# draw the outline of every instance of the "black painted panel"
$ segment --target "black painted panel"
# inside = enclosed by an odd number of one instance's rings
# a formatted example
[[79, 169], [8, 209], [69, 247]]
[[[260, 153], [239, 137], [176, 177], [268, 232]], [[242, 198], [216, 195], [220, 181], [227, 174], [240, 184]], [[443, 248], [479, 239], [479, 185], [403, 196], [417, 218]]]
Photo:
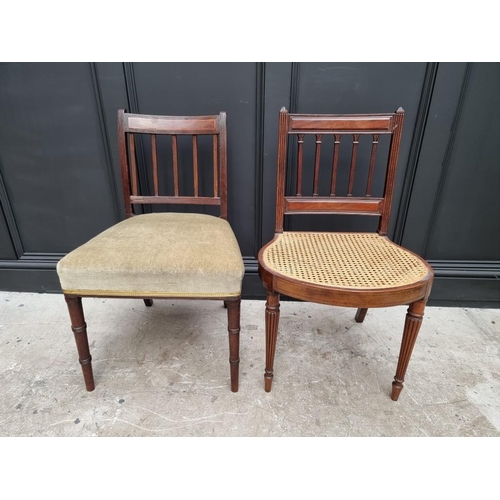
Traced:
[[[403, 234], [402, 244], [423, 255], [429, 242], [428, 259], [436, 259], [436, 281], [431, 297], [432, 304], [500, 306], [499, 282], [495, 273], [497, 262], [480, 264], [482, 260], [499, 261], [499, 207], [496, 193], [499, 183], [499, 65], [473, 64], [468, 87], [461, 100], [466, 63], [440, 63], [436, 74], [422, 63], [233, 63], [168, 63], [22, 64], [0, 64], [0, 168], [6, 191], [0, 192], [0, 290], [60, 292], [55, 266], [58, 254], [67, 252], [123, 217], [116, 134], [116, 111], [123, 107], [134, 112], [158, 114], [215, 114], [224, 109], [228, 114], [229, 164], [229, 218], [244, 254], [246, 271], [243, 287], [244, 298], [265, 298], [264, 289], [256, 271], [256, 253], [273, 235], [274, 223], [278, 114], [283, 105], [293, 112], [317, 113], [368, 112], [389, 112], [402, 105], [407, 111], [393, 207], [391, 234], [395, 224], [403, 180], [406, 193], [398, 219], [398, 234]], [[347, 217], [295, 216], [291, 228], [358, 230], [374, 230], [377, 219]], [[355, 192], [363, 195], [370, 145], [362, 145], [359, 154]], [[200, 156], [204, 170], [201, 176], [202, 189], [211, 194], [211, 146], [200, 141], [200, 151], [209, 153], [207, 160]], [[324, 144], [322, 181], [324, 193], [329, 183], [332, 143]], [[190, 193], [192, 176], [189, 142], [180, 154], [186, 166], [184, 188]], [[314, 147], [311, 143], [306, 155], [305, 189], [311, 189]], [[340, 172], [339, 185], [345, 190], [351, 146], [343, 146], [344, 172]], [[159, 144], [159, 159], [168, 169], [171, 165], [169, 144]], [[18, 261], [5, 223], [14, 224], [16, 249], [25, 256]], [[160, 175], [161, 189], [168, 194], [172, 189], [171, 173]], [[381, 190], [385, 164], [378, 164], [374, 190]], [[422, 147], [414, 136], [417, 115], [423, 135]], [[147, 142], [143, 149], [150, 169], [150, 148]], [[412, 141], [412, 167], [405, 173]], [[1, 210], [8, 196], [10, 204], [7, 216]], [[461, 110], [455, 130], [451, 130], [457, 110]], [[420, 96], [431, 96], [428, 116], [425, 120], [428, 101]], [[150, 171], [143, 180], [152, 188]]]
[[16, 255], [11, 239], [6, 222], [4, 214], [2, 207], [0, 202], [0, 260], [5, 259], [5, 260], [12, 259], [16, 259]]
[[[254, 256], [255, 212], [255, 189], [257, 94], [257, 65], [253, 63], [134, 63], [133, 67], [139, 112], [147, 114], [182, 115], [198, 115], [217, 114], [221, 111], [227, 112], [228, 142], [228, 177], [229, 219], [238, 240], [243, 255]], [[192, 167], [191, 144], [180, 140], [179, 147], [181, 176], [183, 180], [180, 186], [188, 193], [192, 192]], [[211, 171], [211, 148], [201, 140], [200, 158], [205, 167], [200, 178], [204, 190], [209, 193], [212, 182]], [[168, 143], [162, 142], [159, 146], [159, 160], [166, 166], [167, 176], [162, 178], [162, 189], [171, 190], [171, 151]], [[150, 143], [145, 141], [144, 150], [150, 173]], [[193, 207], [190, 211], [204, 211], [199, 207]], [[213, 209], [204, 209], [211, 213]]]
[[456, 134], [441, 195], [439, 199], [426, 256], [431, 259], [468, 260], [500, 260], [500, 121], [500, 63], [473, 63], [462, 109], [458, 120]]
[[[297, 96], [291, 96], [292, 105], [296, 101], [296, 108], [291, 111], [302, 113], [378, 113], [393, 112], [401, 106], [406, 112], [392, 211], [390, 234], [393, 230], [406, 166], [425, 74], [425, 64], [421, 63], [300, 63], [298, 73]], [[316, 216], [292, 216], [288, 227], [292, 230], [307, 230], [372, 231], [376, 230], [379, 218], [344, 216]], [[370, 146], [361, 141], [358, 156], [354, 194], [364, 194], [370, 151]], [[339, 167], [339, 195], [346, 189], [350, 157], [351, 145], [345, 143], [341, 145]], [[385, 173], [385, 165], [382, 161], [385, 147], [387, 152], [387, 145], [381, 140], [374, 180], [374, 195], [381, 192]], [[322, 160], [323, 170], [319, 183], [324, 184], [323, 191], [327, 191], [330, 180], [331, 162], [333, 146], [329, 144], [325, 149]], [[305, 178], [312, 182], [312, 164], [314, 160], [314, 148], [310, 148], [308, 153], [304, 155]], [[346, 136], [342, 141], [352, 139]]]
[[104, 119], [111, 157], [112, 161], [115, 190], [117, 201], [117, 208], [121, 219], [125, 218], [125, 214], [122, 194], [121, 175], [118, 155], [117, 134], [117, 113], [118, 109], [127, 109], [129, 105], [127, 98], [126, 86], [124, 78], [124, 72], [123, 63], [115, 62], [117, 63], [95, 63], [97, 80], [102, 100]]
[[496, 279], [482, 279], [471, 277], [467, 278], [436, 278], [433, 284], [433, 288], [429, 300], [429, 305], [457, 306], [456, 305], [475, 307], [499, 307], [500, 287], [500, 280]]
[[461, 91], [467, 65], [463, 63], [439, 63], [432, 99], [426, 123], [424, 135], [412, 187], [409, 206], [403, 230], [402, 245], [420, 255], [424, 256], [430, 229], [435, 210], [435, 202], [439, 192], [444, 160], [451, 135], [453, 121], [459, 104]]
[[290, 82], [292, 67], [292, 63], [266, 63], [265, 95], [264, 148], [264, 162], [262, 204], [262, 243], [266, 243], [271, 240], [274, 234], [275, 220], [276, 190], [278, 127], [279, 112], [282, 107], [290, 108]]
[[[51, 270], [45, 269], [4, 269], [0, 267], [0, 290], [20, 292], [55, 293], [62, 293], [57, 273], [55, 269]], [[61, 295], [61, 309], [65, 308], [64, 300]]]
[[90, 65], [85, 63], [4, 63], [0, 67], [0, 166], [25, 252], [56, 253], [69, 251], [113, 224], [116, 220], [105, 156]]

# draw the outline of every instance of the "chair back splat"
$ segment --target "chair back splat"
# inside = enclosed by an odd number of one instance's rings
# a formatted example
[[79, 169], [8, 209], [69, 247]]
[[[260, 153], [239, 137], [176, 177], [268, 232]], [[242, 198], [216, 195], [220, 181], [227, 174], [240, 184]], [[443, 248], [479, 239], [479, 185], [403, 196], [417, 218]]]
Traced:
[[[197, 116], [176, 116], [140, 115], [128, 113], [124, 109], [118, 111], [118, 143], [122, 183], [126, 217], [133, 217], [133, 205], [144, 204], [161, 204], [216, 205], [220, 206], [220, 217], [227, 220], [227, 144], [226, 115], [223, 111], [219, 115]], [[141, 195], [139, 191], [138, 170], [136, 156], [136, 134], [150, 134], [152, 156], [153, 180], [153, 195]], [[159, 195], [158, 157], [157, 152], [157, 135], [171, 135], [172, 161], [173, 196]], [[212, 136], [213, 192], [213, 196], [200, 196], [199, 181], [198, 136]], [[192, 135], [193, 195], [180, 195], [179, 182], [179, 155], [178, 136]]]
[[[375, 216], [380, 217], [378, 232], [381, 236], [387, 235], [404, 116], [404, 110], [400, 108], [392, 114], [336, 115], [290, 114], [283, 107], [279, 119], [277, 190], [276, 195], [276, 212], [275, 233], [283, 233], [284, 215], [301, 214], [323, 214], [327, 213]], [[353, 196], [354, 182], [360, 137], [371, 136], [371, 148], [365, 196]], [[383, 135], [390, 135], [390, 141], [383, 197], [372, 197], [373, 181], [379, 138]], [[303, 174], [304, 138], [309, 135], [315, 136], [315, 147], [312, 196], [303, 196]], [[331, 178], [329, 196], [319, 196], [320, 159], [322, 146], [331, 136], [333, 140], [333, 156], [331, 164]], [[346, 196], [338, 196], [339, 151], [341, 143], [345, 144], [349, 138], [352, 142], [352, 148]], [[285, 181], [286, 177], [288, 145], [293, 142], [297, 136], [297, 154], [295, 195], [286, 196]]]

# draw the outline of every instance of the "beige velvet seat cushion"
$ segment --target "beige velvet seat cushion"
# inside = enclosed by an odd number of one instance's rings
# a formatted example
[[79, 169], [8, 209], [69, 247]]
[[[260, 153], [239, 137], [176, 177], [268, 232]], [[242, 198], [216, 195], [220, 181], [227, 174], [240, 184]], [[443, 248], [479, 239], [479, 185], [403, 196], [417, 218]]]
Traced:
[[63, 291], [68, 294], [89, 295], [132, 296], [227, 297], [240, 295], [244, 268], [239, 246], [227, 220], [203, 214], [156, 213], [135, 216], [113, 226], [65, 256], [56, 266]]

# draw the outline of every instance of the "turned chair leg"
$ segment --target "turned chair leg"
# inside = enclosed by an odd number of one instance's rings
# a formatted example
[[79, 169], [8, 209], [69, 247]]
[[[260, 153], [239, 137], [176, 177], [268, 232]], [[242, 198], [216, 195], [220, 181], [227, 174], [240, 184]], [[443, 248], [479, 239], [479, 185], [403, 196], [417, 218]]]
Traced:
[[227, 309], [228, 315], [229, 348], [230, 354], [229, 361], [230, 365], [231, 385], [231, 392], [238, 392], [239, 376], [239, 365], [240, 361], [239, 356], [240, 321], [240, 308], [241, 300], [239, 297], [237, 300], [225, 301], [224, 304]]
[[404, 379], [408, 366], [414, 345], [420, 329], [424, 313], [426, 301], [422, 300], [410, 304], [407, 313], [397, 368], [396, 374], [392, 383], [392, 393], [391, 398], [393, 401], [397, 401], [402, 390]]
[[79, 361], [81, 365], [87, 391], [93, 391], [95, 387], [91, 362], [92, 358], [90, 354], [85, 320], [82, 305], [82, 301], [81, 297], [65, 296], [65, 300], [66, 300], [69, 313], [79, 356]]
[[358, 323], [362, 323], [364, 320], [366, 316], [368, 309], [366, 308], [359, 308], [356, 313], [355, 317], [355, 321]]
[[279, 294], [273, 291], [268, 291], [267, 297], [265, 317], [266, 327], [266, 365], [264, 377], [265, 381], [265, 391], [270, 393], [271, 389], [273, 376], [273, 369], [276, 346], [280, 311]]
[[151, 307], [153, 304], [153, 299], [143, 299], [145, 304], [147, 307]]

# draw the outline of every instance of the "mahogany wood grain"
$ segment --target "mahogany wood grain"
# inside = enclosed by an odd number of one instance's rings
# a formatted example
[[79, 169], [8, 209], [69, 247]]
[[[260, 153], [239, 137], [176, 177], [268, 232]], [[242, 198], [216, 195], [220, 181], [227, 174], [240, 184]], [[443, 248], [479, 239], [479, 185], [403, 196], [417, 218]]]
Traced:
[[240, 310], [241, 298], [236, 299], [231, 301], [225, 301], [224, 303], [227, 309], [228, 317], [228, 322], [229, 344], [230, 354], [229, 358], [231, 379], [231, 392], [238, 392], [239, 376], [239, 365], [240, 361], [239, 354], [240, 330]]
[[279, 120], [278, 143], [278, 167], [277, 172], [276, 195], [275, 231], [276, 232], [282, 232], [283, 230], [284, 207], [285, 187], [285, 170], [288, 126], [288, 115], [287, 110], [283, 107], [280, 111]]
[[135, 197], [138, 193], [138, 177], [136, 160], [135, 149], [135, 144], [134, 135], [132, 132], [129, 136], [129, 150], [131, 163], [132, 177], [131, 181], [132, 187], [131, 191]]
[[321, 150], [322, 138], [322, 134], [317, 134], [316, 137], [315, 160], [314, 168], [313, 191], [313, 196], [318, 196], [319, 171], [320, 161]]
[[173, 167], [173, 172], [174, 192], [174, 196], [179, 196], [179, 178], [178, 155], [178, 146], [177, 135], [173, 134], [171, 137], [172, 143]]
[[213, 196], [218, 198], [218, 178], [219, 174], [218, 169], [218, 136], [213, 134], [212, 140], [213, 162]]
[[265, 320], [266, 328], [266, 354], [265, 383], [265, 391], [270, 393], [273, 379], [273, 369], [277, 338], [280, 313], [279, 294], [268, 290], [267, 296]]
[[227, 193], [228, 189], [227, 156], [227, 135], [226, 114], [225, 112], [221, 112], [218, 118], [218, 123], [219, 135], [218, 139], [219, 145], [219, 159], [220, 193], [220, 217], [227, 220], [228, 215], [228, 211], [227, 207], [228, 203]]
[[157, 153], [156, 142], [156, 135], [152, 134], [151, 137], [152, 158], [153, 166], [153, 176], [154, 192], [155, 196], [159, 196], [158, 175]]
[[410, 304], [407, 312], [400, 351], [398, 361], [397, 369], [392, 386], [392, 393], [391, 397], [393, 401], [397, 401], [403, 388], [403, 384], [408, 365], [422, 322], [426, 303], [426, 299]]
[[352, 194], [354, 185], [354, 178], [356, 165], [358, 145], [359, 145], [359, 134], [354, 134], [353, 137], [353, 144], [352, 149], [350, 169], [349, 176], [348, 189], [347, 196], [351, 198]]
[[126, 114], [126, 122], [124, 128], [126, 132], [133, 132], [149, 134], [184, 134], [188, 135], [197, 134], [214, 134], [218, 133], [217, 120], [217, 115], [209, 116], [198, 116], [194, 117], [188, 116], [164, 116], [148, 115]]
[[70, 317], [72, 328], [76, 342], [79, 359], [81, 366], [87, 391], [93, 391], [95, 386], [92, 368], [92, 358], [90, 354], [87, 332], [87, 327], [84, 316], [81, 297], [76, 297], [65, 295], [65, 301], [66, 301]]
[[378, 144], [379, 134], [373, 134], [373, 138], [370, 159], [368, 176], [367, 181], [366, 196], [371, 198], [372, 183], [373, 185], [373, 178], [375, 163], [377, 148]]
[[366, 308], [359, 308], [356, 313], [355, 317], [355, 321], [358, 323], [362, 323], [364, 320], [366, 316], [368, 309]]
[[327, 287], [313, 284], [304, 285], [284, 276], [273, 275], [273, 289], [278, 292], [288, 296], [308, 302], [313, 302], [328, 305], [335, 305], [343, 307], [364, 308], [388, 307], [407, 304], [422, 299], [426, 295], [428, 288], [428, 282], [426, 281], [407, 287], [378, 289], [374, 290], [370, 289], [354, 289]]
[[193, 158], [193, 176], [194, 192], [194, 196], [198, 198], [199, 190], [198, 167], [198, 139], [197, 135], [192, 135]]
[[334, 149], [332, 167], [332, 172], [330, 192], [330, 196], [335, 196], [336, 186], [337, 173], [340, 142], [342, 135], [340, 134], [334, 134]]
[[[118, 114], [119, 152], [122, 177], [123, 191], [127, 217], [133, 216], [132, 205], [143, 204], [175, 204], [216, 205], [220, 206], [220, 217], [227, 220], [227, 136], [226, 113], [222, 112], [218, 115], [198, 116], [170, 116], [140, 115], [127, 113], [123, 110], [119, 110]], [[153, 186], [154, 194], [139, 193], [138, 170], [135, 152], [135, 140], [134, 133], [150, 134], [153, 160]], [[172, 164], [173, 172], [174, 196], [159, 196], [159, 183], [157, 147], [157, 134], [172, 136]], [[185, 195], [180, 193], [179, 164], [179, 152], [178, 135], [192, 135], [193, 175], [193, 196]], [[200, 171], [198, 135], [212, 135], [213, 186], [214, 196], [200, 196]], [[126, 137], [128, 134], [128, 159]]]
[[383, 210], [379, 225], [378, 232], [381, 235], [387, 235], [389, 224], [396, 173], [398, 159], [403, 126], [404, 118], [404, 110], [400, 107], [395, 114], [393, 121], [394, 132], [391, 139], [389, 159], [383, 197], [384, 197]]
[[303, 154], [304, 134], [299, 134], [297, 144], [297, 177], [296, 192], [296, 196], [302, 196], [302, 180], [303, 158]]
[[307, 213], [334, 213], [374, 215], [377, 216], [381, 215], [382, 198], [349, 197], [333, 197], [329, 198], [323, 197], [285, 197], [284, 204], [284, 215], [290, 215], [296, 213], [304, 214]]
[[391, 129], [391, 125], [392, 115], [367, 115], [363, 118], [355, 115], [332, 115], [328, 116], [324, 115], [307, 115], [289, 114], [289, 132], [303, 132], [307, 131], [316, 133], [320, 131], [326, 133], [334, 133], [338, 131], [349, 132], [356, 131], [368, 133], [372, 133], [375, 131], [390, 133]]
[[129, 202], [130, 195], [129, 170], [127, 154], [126, 137], [124, 126], [125, 120], [125, 110], [119, 110], [117, 120], [118, 144], [119, 158], [121, 169], [121, 179], [123, 198], [126, 218], [129, 218], [133, 216], [131, 204]]
[[182, 204], [205, 205], [220, 205], [220, 198], [208, 197], [175, 196], [131, 196], [129, 201], [133, 204]]

